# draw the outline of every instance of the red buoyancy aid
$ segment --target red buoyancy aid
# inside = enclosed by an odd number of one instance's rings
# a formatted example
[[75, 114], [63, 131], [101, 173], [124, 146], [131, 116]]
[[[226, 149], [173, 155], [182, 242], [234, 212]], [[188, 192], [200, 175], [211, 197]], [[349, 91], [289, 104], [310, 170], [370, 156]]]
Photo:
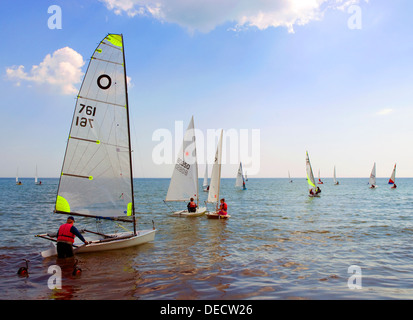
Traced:
[[191, 201], [189, 204], [189, 207], [194, 208], [197, 206], [195, 202]]
[[224, 201], [224, 203], [220, 205], [220, 209], [223, 211], [227, 212], [227, 205]]
[[74, 234], [70, 232], [72, 225], [72, 224], [67, 223], [60, 226], [58, 233], [57, 241], [63, 241], [70, 242], [74, 243], [75, 236]]

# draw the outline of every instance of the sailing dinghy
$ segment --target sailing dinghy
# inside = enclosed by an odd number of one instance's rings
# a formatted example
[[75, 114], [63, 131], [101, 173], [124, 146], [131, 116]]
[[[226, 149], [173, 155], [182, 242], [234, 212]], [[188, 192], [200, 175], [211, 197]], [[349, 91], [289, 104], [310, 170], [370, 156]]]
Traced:
[[321, 192], [320, 188], [315, 186], [315, 181], [311, 165], [309, 157], [308, 152], [306, 152], [306, 168], [307, 180], [309, 187], [309, 197], [320, 197], [319, 193]]
[[334, 175], [333, 179], [334, 181], [334, 185], [339, 185], [339, 183], [336, 178], [336, 168], [334, 165]]
[[[77, 99], [60, 178], [54, 212], [58, 213], [92, 218], [99, 221], [103, 219], [118, 222], [127, 222], [132, 223], [133, 231], [107, 234], [85, 230], [88, 234], [84, 238], [91, 244], [85, 245], [76, 238], [74, 252], [79, 253], [113, 250], [135, 246], [154, 240], [156, 229], [142, 230], [136, 230], [130, 132], [127, 87], [123, 36], [119, 34], [108, 34], [99, 44], [92, 56], [80, 90]], [[56, 245], [56, 238], [48, 234], [42, 234], [37, 236], [51, 241], [51, 248], [41, 253], [43, 257], [49, 257], [57, 254]], [[117, 224], [126, 230], [122, 225]]]
[[[196, 199], [196, 204], [199, 205], [198, 166], [197, 161], [196, 146], [194, 124], [194, 119], [192, 117], [184, 136], [183, 142], [179, 152], [166, 197], [165, 203], [174, 201], [181, 202], [189, 202], [190, 198]], [[206, 211], [206, 207], [197, 207], [195, 212], [188, 212], [188, 209], [173, 212], [172, 216], [177, 216], [194, 217], [203, 215]]]
[[290, 172], [288, 170], [288, 178], [290, 183], [294, 182], [293, 181], [290, 176]]
[[38, 179], [37, 166], [36, 164], [35, 177], [35, 185], [40, 185], [43, 183], [39, 180]]
[[369, 180], [370, 188], [370, 189], [374, 189], [377, 188], [376, 183], [376, 163], [374, 163]]
[[240, 188], [242, 188], [244, 190], [248, 189], [246, 188], [244, 176], [243, 175], [242, 164], [240, 161], [240, 165], [237, 174], [235, 185], [235, 187]]
[[208, 219], [228, 219], [231, 215], [218, 215], [218, 205], [220, 201], [219, 198], [220, 188], [221, 170], [222, 148], [223, 130], [221, 130], [221, 133], [217, 148], [211, 176], [210, 185], [208, 196], [207, 203], [212, 203], [216, 205], [215, 212], [207, 212], [206, 215]]
[[318, 184], [323, 184], [323, 183], [320, 177], [320, 169], [318, 172]]
[[205, 173], [204, 175], [203, 186], [203, 190], [204, 192], [208, 192], [209, 191], [208, 178], [208, 165], [206, 161]]
[[19, 176], [18, 172], [18, 168], [17, 167], [16, 176], [16, 185], [22, 185], [22, 183], [23, 182], [19, 181], [18, 175]]
[[388, 184], [390, 184], [393, 186], [390, 188], [394, 189], [397, 188], [397, 187], [395, 183], [396, 168], [396, 164], [395, 164], [390, 178]]

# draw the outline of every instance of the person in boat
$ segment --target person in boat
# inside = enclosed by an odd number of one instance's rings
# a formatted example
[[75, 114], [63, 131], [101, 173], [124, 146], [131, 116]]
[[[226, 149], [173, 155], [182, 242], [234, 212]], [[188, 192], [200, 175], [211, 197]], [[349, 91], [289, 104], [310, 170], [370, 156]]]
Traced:
[[372, 189], [376, 188], [377, 187], [373, 184], [369, 187]]
[[73, 225], [75, 221], [72, 215], [67, 218], [66, 223], [60, 226], [57, 235], [57, 246], [58, 258], [68, 258], [74, 256], [73, 247], [74, 240], [76, 235], [82, 242], [84, 242], [86, 246], [88, 243], [80, 233], [77, 228]]
[[321, 189], [318, 187], [316, 187], [315, 195], [316, 193], [316, 195], [320, 193], [321, 193]]
[[217, 213], [219, 215], [227, 215], [227, 211], [228, 207], [226, 203], [225, 204], [225, 199], [223, 198], [219, 201], [221, 202], [219, 210]]
[[243, 180], [243, 189], [246, 190], [245, 180], [244, 182]]
[[197, 207], [198, 207], [194, 200], [194, 198], [190, 198], [190, 202], [187, 204], [188, 212], [196, 212]]
[[397, 188], [397, 184], [396, 186], [395, 182], [391, 188]]

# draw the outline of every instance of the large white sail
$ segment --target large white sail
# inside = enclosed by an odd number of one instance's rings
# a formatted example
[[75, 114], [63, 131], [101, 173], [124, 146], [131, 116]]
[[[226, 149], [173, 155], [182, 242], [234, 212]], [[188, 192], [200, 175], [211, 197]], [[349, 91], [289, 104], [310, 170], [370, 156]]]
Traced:
[[316, 188], [316, 187], [313, 173], [309, 157], [308, 152], [306, 152], [306, 167], [307, 181], [309, 186], [309, 190], [313, 189], [314, 191]]
[[212, 168], [212, 172], [211, 176], [210, 185], [207, 202], [212, 203], [218, 203], [219, 199], [220, 185], [221, 171], [222, 149], [223, 130], [221, 130], [221, 133], [219, 141], [217, 147], [214, 163]]
[[184, 136], [183, 143], [179, 151], [167, 194], [165, 201], [188, 201], [192, 197], [198, 199], [198, 170], [196, 150], [196, 146], [194, 124], [194, 119], [192, 117]]
[[55, 210], [60, 213], [77, 214], [89, 216], [110, 217], [128, 216], [133, 214], [133, 191], [128, 107], [123, 40], [122, 35], [108, 34], [99, 44], [92, 56], [80, 90], [77, 99], [61, 174]]
[[396, 167], [396, 164], [395, 164], [390, 178], [388, 184], [395, 184]]
[[369, 184], [372, 186], [374, 185], [375, 187], [376, 183], [376, 163], [374, 163], [371, 173], [369, 180]]
[[235, 185], [235, 187], [243, 187], [244, 178], [243, 177], [242, 163], [240, 161], [240, 164], [237, 174]]

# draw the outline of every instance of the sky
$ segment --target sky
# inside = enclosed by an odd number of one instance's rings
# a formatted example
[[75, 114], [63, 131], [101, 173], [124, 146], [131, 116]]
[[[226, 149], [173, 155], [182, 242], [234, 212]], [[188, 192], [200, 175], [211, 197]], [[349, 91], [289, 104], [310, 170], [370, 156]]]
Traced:
[[153, 159], [161, 141], [154, 138], [159, 131], [170, 132], [173, 141], [172, 152], [177, 152], [180, 146], [179, 138], [193, 116], [197, 130], [199, 173], [203, 176], [206, 158], [209, 163], [215, 153], [214, 146], [208, 151], [206, 147], [213, 140], [207, 133], [222, 130], [236, 138], [225, 140], [222, 178], [235, 178], [240, 160], [249, 177], [270, 178], [287, 177], [289, 171], [292, 177], [305, 177], [305, 154], [308, 149], [315, 177], [320, 169], [322, 179], [332, 177], [335, 165], [338, 177], [368, 177], [375, 161], [378, 177], [390, 177], [393, 166], [397, 162], [397, 177], [413, 177], [413, 25], [411, 21], [413, 2], [406, 0], [218, 0], [132, 0], [10, 1], [0, 0], [2, 40], [0, 54], [0, 149], [0, 177], [15, 177], [18, 169], [19, 177], [33, 177], [37, 165], [39, 177], [59, 177], [78, 91], [91, 56], [97, 45], [108, 33], [120, 33], [124, 36], [130, 110], [134, 177], [170, 178], [173, 169], [174, 153], [162, 163]]

